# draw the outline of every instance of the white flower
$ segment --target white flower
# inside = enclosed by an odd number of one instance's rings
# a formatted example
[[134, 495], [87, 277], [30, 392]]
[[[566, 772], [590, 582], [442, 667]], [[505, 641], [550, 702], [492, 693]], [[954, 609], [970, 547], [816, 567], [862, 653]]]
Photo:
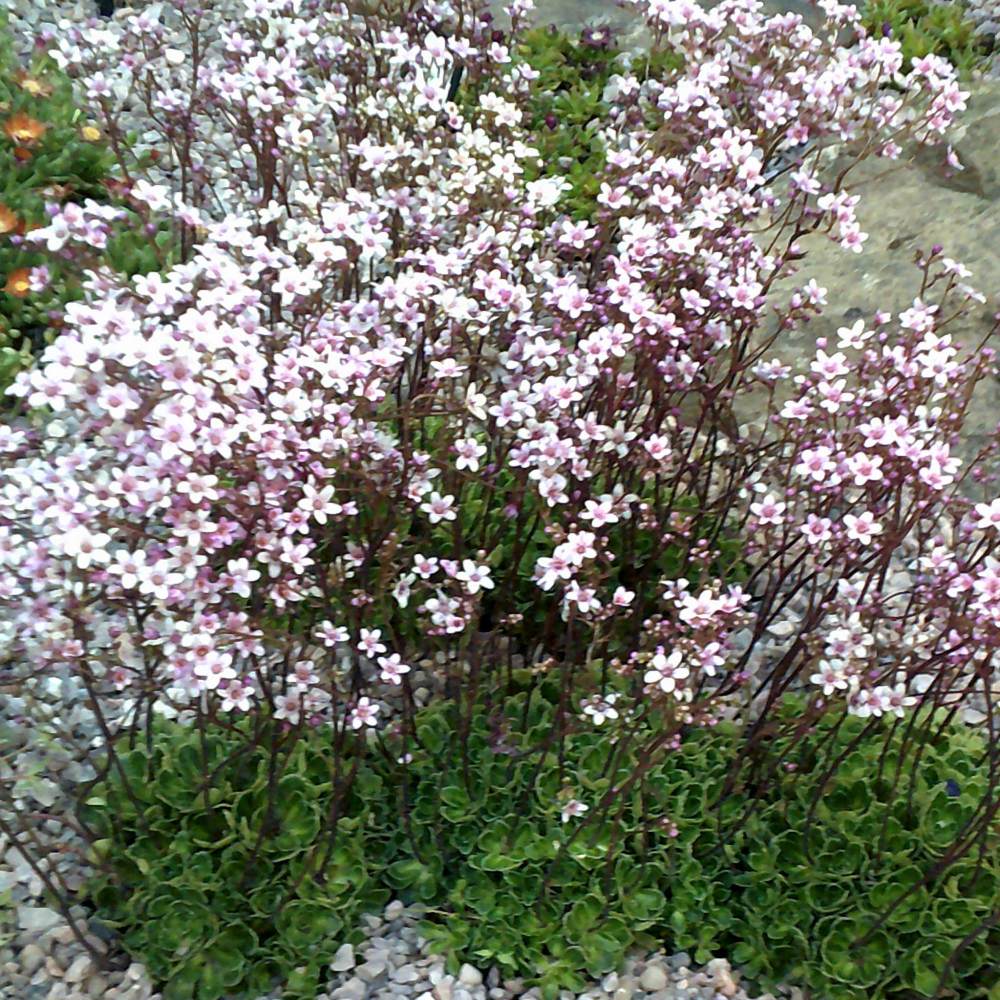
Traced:
[[483, 421], [487, 421], [488, 415], [486, 410], [487, 396], [478, 392], [476, 383], [470, 383], [467, 390], [465, 403], [468, 410], [472, 415]]
[[845, 515], [844, 520], [848, 537], [859, 542], [863, 545], [870, 544], [874, 536], [880, 534], [883, 530], [882, 526], [874, 520], [873, 514], [866, 511], [858, 515]]
[[420, 509], [427, 514], [431, 523], [436, 524], [443, 520], [452, 521], [456, 519], [458, 513], [453, 509], [454, 497], [450, 495], [443, 496], [436, 491], [431, 493], [429, 500], [421, 505]]
[[403, 662], [398, 654], [391, 654], [391, 655], [378, 658], [378, 662], [381, 668], [380, 679], [385, 683], [389, 683], [399, 687], [402, 683], [402, 675], [410, 672], [410, 666]]
[[667, 657], [662, 647], [658, 647], [657, 651], [651, 660], [647, 671], [644, 676], [645, 683], [656, 686], [665, 693], [673, 693], [677, 686], [677, 681], [686, 679], [690, 673], [689, 668], [683, 664], [683, 655], [679, 650], [675, 650]]
[[352, 711], [350, 717], [350, 725], [353, 730], [360, 730], [363, 726], [376, 727], [378, 719], [377, 718], [380, 708], [377, 704], [372, 703], [370, 699], [366, 697], [361, 697], [358, 701], [357, 705]]
[[600, 726], [607, 719], [613, 720], [619, 718], [619, 713], [615, 707], [615, 703], [619, 697], [617, 693], [610, 693], [603, 697], [596, 695], [589, 700], [584, 702], [582, 708], [583, 714], [589, 716], [595, 725]]
[[975, 506], [975, 512], [979, 519], [975, 527], [981, 529], [989, 529], [1000, 530], [1000, 497], [989, 503], [980, 503]]
[[110, 536], [104, 533], [94, 533], [84, 526], [80, 525], [63, 535], [59, 540], [64, 554], [69, 557], [75, 559], [76, 565], [81, 569], [88, 569], [93, 563], [104, 564], [110, 562], [110, 556], [106, 549]]
[[459, 456], [456, 462], [456, 469], [460, 471], [466, 469], [473, 471], [477, 471], [479, 467], [479, 459], [486, 454], [488, 449], [472, 438], [457, 440], [455, 444], [455, 449]]
[[463, 568], [455, 574], [455, 578], [465, 583], [467, 592], [474, 595], [481, 589], [493, 589], [495, 585], [490, 575], [491, 571], [489, 566], [478, 564], [474, 560], [466, 559], [462, 563]]

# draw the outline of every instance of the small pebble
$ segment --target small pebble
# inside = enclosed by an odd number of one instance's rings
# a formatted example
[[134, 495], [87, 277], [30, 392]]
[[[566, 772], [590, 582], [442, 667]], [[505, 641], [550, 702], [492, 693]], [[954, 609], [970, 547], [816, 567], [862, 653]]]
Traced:
[[469, 964], [463, 964], [460, 970], [458, 979], [461, 984], [468, 987], [472, 987], [481, 986], [483, 979], [481, 972]]
[[355, 958], [353, 946], [348, 942], [338, 949], [330, 965], [331, 970], [335, 972], [343, 972], [353, 969], [355, 965]]
[[640, 978], [640, 986], [648, 993], [655, 992], [662, 990], [667, 986], [668, 981], [668, 976], [662, 965], [655, 963], [647, 966]]
[[356, 968], [356, 974], [363, 980], [367, 982], [371, 982], [376, 979], [384, 973], [387, 967], [387, 960], [383, 957], [378, 957], [369, 960]]
[[29, 977], [45, 962], [45, 955], [41, 948], [31, 942], [21, 949], [19, 957], [19, 963], [22, 971], [25, 976]]
[[332, 996], [336, 1000], [364, 1000], [367, 994], [367, 986], [359, 977], [352, 977], [335, 990]]
[[391, 979], [398, 983], [412, 983], [417, 981], [421, 978], [420, 973], [412, 964], [406, 964], [394, 970], [391, 974]]
[[18, 909], [18, 926], [25, 931], [36, 932], [40, 934], [57, 926], [63, 919], [59, 913], [47, 907], [37, 907], [25, 906]]
[[80, 983], [91, 975], [95, 970], [94, 964], [93, 960], [89, 954], [84, 953], [80, 955], [70, 964], [65, 973], [64, 978], [66, 982], [71, 984]]

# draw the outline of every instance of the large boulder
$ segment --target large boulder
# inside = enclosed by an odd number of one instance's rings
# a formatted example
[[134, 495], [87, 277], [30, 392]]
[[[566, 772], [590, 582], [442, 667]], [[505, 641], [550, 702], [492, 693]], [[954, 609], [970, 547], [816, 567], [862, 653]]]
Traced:
[[[846, 186], [861, 197], [855, 211], [862, 229], [869, 237], [861, 254], [846, 251], [824, 234], [815, 233], [798, 241], [806, 253], [797, 273], [774, 284], [775, 301], [786, 302], [793, 289], [812, 278], [828, 290], [824, 313], [795, 330], [780, 334], [773, 353], [785, 359], [812, 357], [817, 337], [835, 338], [837, 329], [860, 318], [869, 320], [879, 308], [896, 313], [908, 307], [919, 294], [921, 275], [914, 261], [915, 251], [929, 252], [934, 243], [942, 246], [944, 255], [962, 262], [973, 273], [963, 281], [987, 296], [985, 304], [973, 303], [969, 313], [948, 327], [958, 342], [977, 345], [993, 327], [1000, 302], [1000, 145], [1000, 80], [981, 80], [969, 85], [968, 106], [949, 137], [964, 170], [952, 171], [946, 163], [946, 145], [909, 151], [895, 161], [871, 158], [861, 162], [847, 174]], [[964, 454], [971, 456], [984, 435], [994, 429], [1000, 416], [1000, 382], [992, 379], [980, 385], [972, 405]], [[847, 161], [828, 154], [824, 178], [835, 176]], [[926, 297], [933, 301], [939, 289], [936, 285]]]

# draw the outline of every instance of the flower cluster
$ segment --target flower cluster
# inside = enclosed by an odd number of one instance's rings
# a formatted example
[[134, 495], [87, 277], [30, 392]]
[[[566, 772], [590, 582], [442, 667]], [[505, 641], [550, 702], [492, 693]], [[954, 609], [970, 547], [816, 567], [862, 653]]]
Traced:
[[[440, 0], [361, 17], [340, 3], [257, 0], [238, 7], [154, 6], [114, 24], [73, 29], [58, 39], [57, 56], [102, 113], [101, 128], [116, 142], [123, 102], [144, 100], [181, 170], [176, 191], [155, 178], [129, 177], [132, 202], [175, 220], [185, 259], [160, 274], [102, 277], [66, 313], [64, 332], [12, 391], [39, 415], [31, 429], [3, 434], [0, 515], [4, 646], [39, 667], [60, 662], [171, 703], [242, 713], [262, 704], [290, 726], [329, 718], [357, 731], [377, 725], [379, 708], [363, 667], [374, 658], [383, 684], [408, 690], [410, 662], [429, 653], [462, 651], [485, 624], [517, 623], [517, 582], [535, 582], [545, 621], [532, 640], [550, 661], [613, 659], [641, 702], [700, 718], [694, 704], [747, 680], [731, 637], [741, 626], [763, 631], [796, 589], [812, 602], [789, 653], [803, 671], [818, 644], [824, 692], [845, 691], [858, 712], [907, 706], [906, 664], [884, 681], [878, 654], [925, 612], [930, 636], [913, 661], [923, 671], [955, 633], [976, 657], [995, 640], [998, 590], [984, 535], [997, 532], [992, 513], [981, 513], [902, 596], [904, 612], [873, 581], [908, 538], [927, 559], [929, 525], [962, 505], [954, 441], [963, 411], [958, 385], [971, 385], [992, 362], [963, 359], [923, 299], [899, 317], [899, 335], [854, 328], [795, 380], [787, 403], [774, 402], [791, 369], [761, 358], [765, 303], [806, 231], [823, 230], [850, 252], [864, 248], [851, 194], [824, 178], [818, 154], [791, 173], [787, 207], [763, 178], [777, 156], [815, 141], [896, 158], [906, 142], [939, 138], [965, 101], [948, 64], [928, 56], [903, 77], [898, 44], [865, 38], [852, 50], [832, 43], [855, 9], [826, 1], [827, 34], [814, 36], [794, 15], [766, 19], [752, 0], [727, 0], [709, 13], [683, 0], [643, 0], [655, 46], [670, 41], [689, 61], [667, 80], [617, 75], [602, 136], [609, 153], [592, 224], [574, 223], [556, 210], [563, 182], [523, 177], [539, 160], [517, 112], [533, 76], [485, 14]], [[51, 245], [101, 238], [102, 212], [86, 207], [58, 212], [34, 237]], [[719, 575], [720, 542], [740, 517], [749, 536], [749, 581]], [[731, 401], [739, 392], [777, 407], [762, 437], [734, 425]], [[447, 98], [453, 64], [488, 91], [468, 113]], [[822, 295], [812, 282], [778, 311], [782, 327], [819, 312]], [[585, 711], [596, 722], [627, 715], [604, 691]], [[678, 558], [666, 582], [657, 556], [671, 546]]]

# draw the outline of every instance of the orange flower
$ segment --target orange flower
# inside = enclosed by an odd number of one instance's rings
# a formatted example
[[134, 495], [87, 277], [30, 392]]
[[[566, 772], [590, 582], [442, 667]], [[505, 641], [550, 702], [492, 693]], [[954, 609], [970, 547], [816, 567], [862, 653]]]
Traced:
[[48, 126], [28, 115], [19, 112], [9, 117], [4, 124], [4, 130], [9, 138], [14, 142], [20, 145], [29, 145], [39, 140], [45, 133]]
[[33, 154], [31, 149], [19, 146], [14, 148], [14, 156], [18, 161], [25, 162], [31, 159]]
[[8, 279], [3, 290], [9, 295], [19, 298], [24, 298], [28, 293], [30, 289], [29, 279], [30, 273], [30, 268], [20, 268], [13, 271], [8, 275]]
[[43, 96], [50, 96], [53, 91], [52, 86], [35, 77], [24, 71], [19, 71], [15, 76], [15, 78], [22, 89], [32, 96], [36, 97]]
[[19, 225], [19, 220], [17, 216], [9, 207], [0, 202], [0, 234], [4, 234], [16, 231]]

